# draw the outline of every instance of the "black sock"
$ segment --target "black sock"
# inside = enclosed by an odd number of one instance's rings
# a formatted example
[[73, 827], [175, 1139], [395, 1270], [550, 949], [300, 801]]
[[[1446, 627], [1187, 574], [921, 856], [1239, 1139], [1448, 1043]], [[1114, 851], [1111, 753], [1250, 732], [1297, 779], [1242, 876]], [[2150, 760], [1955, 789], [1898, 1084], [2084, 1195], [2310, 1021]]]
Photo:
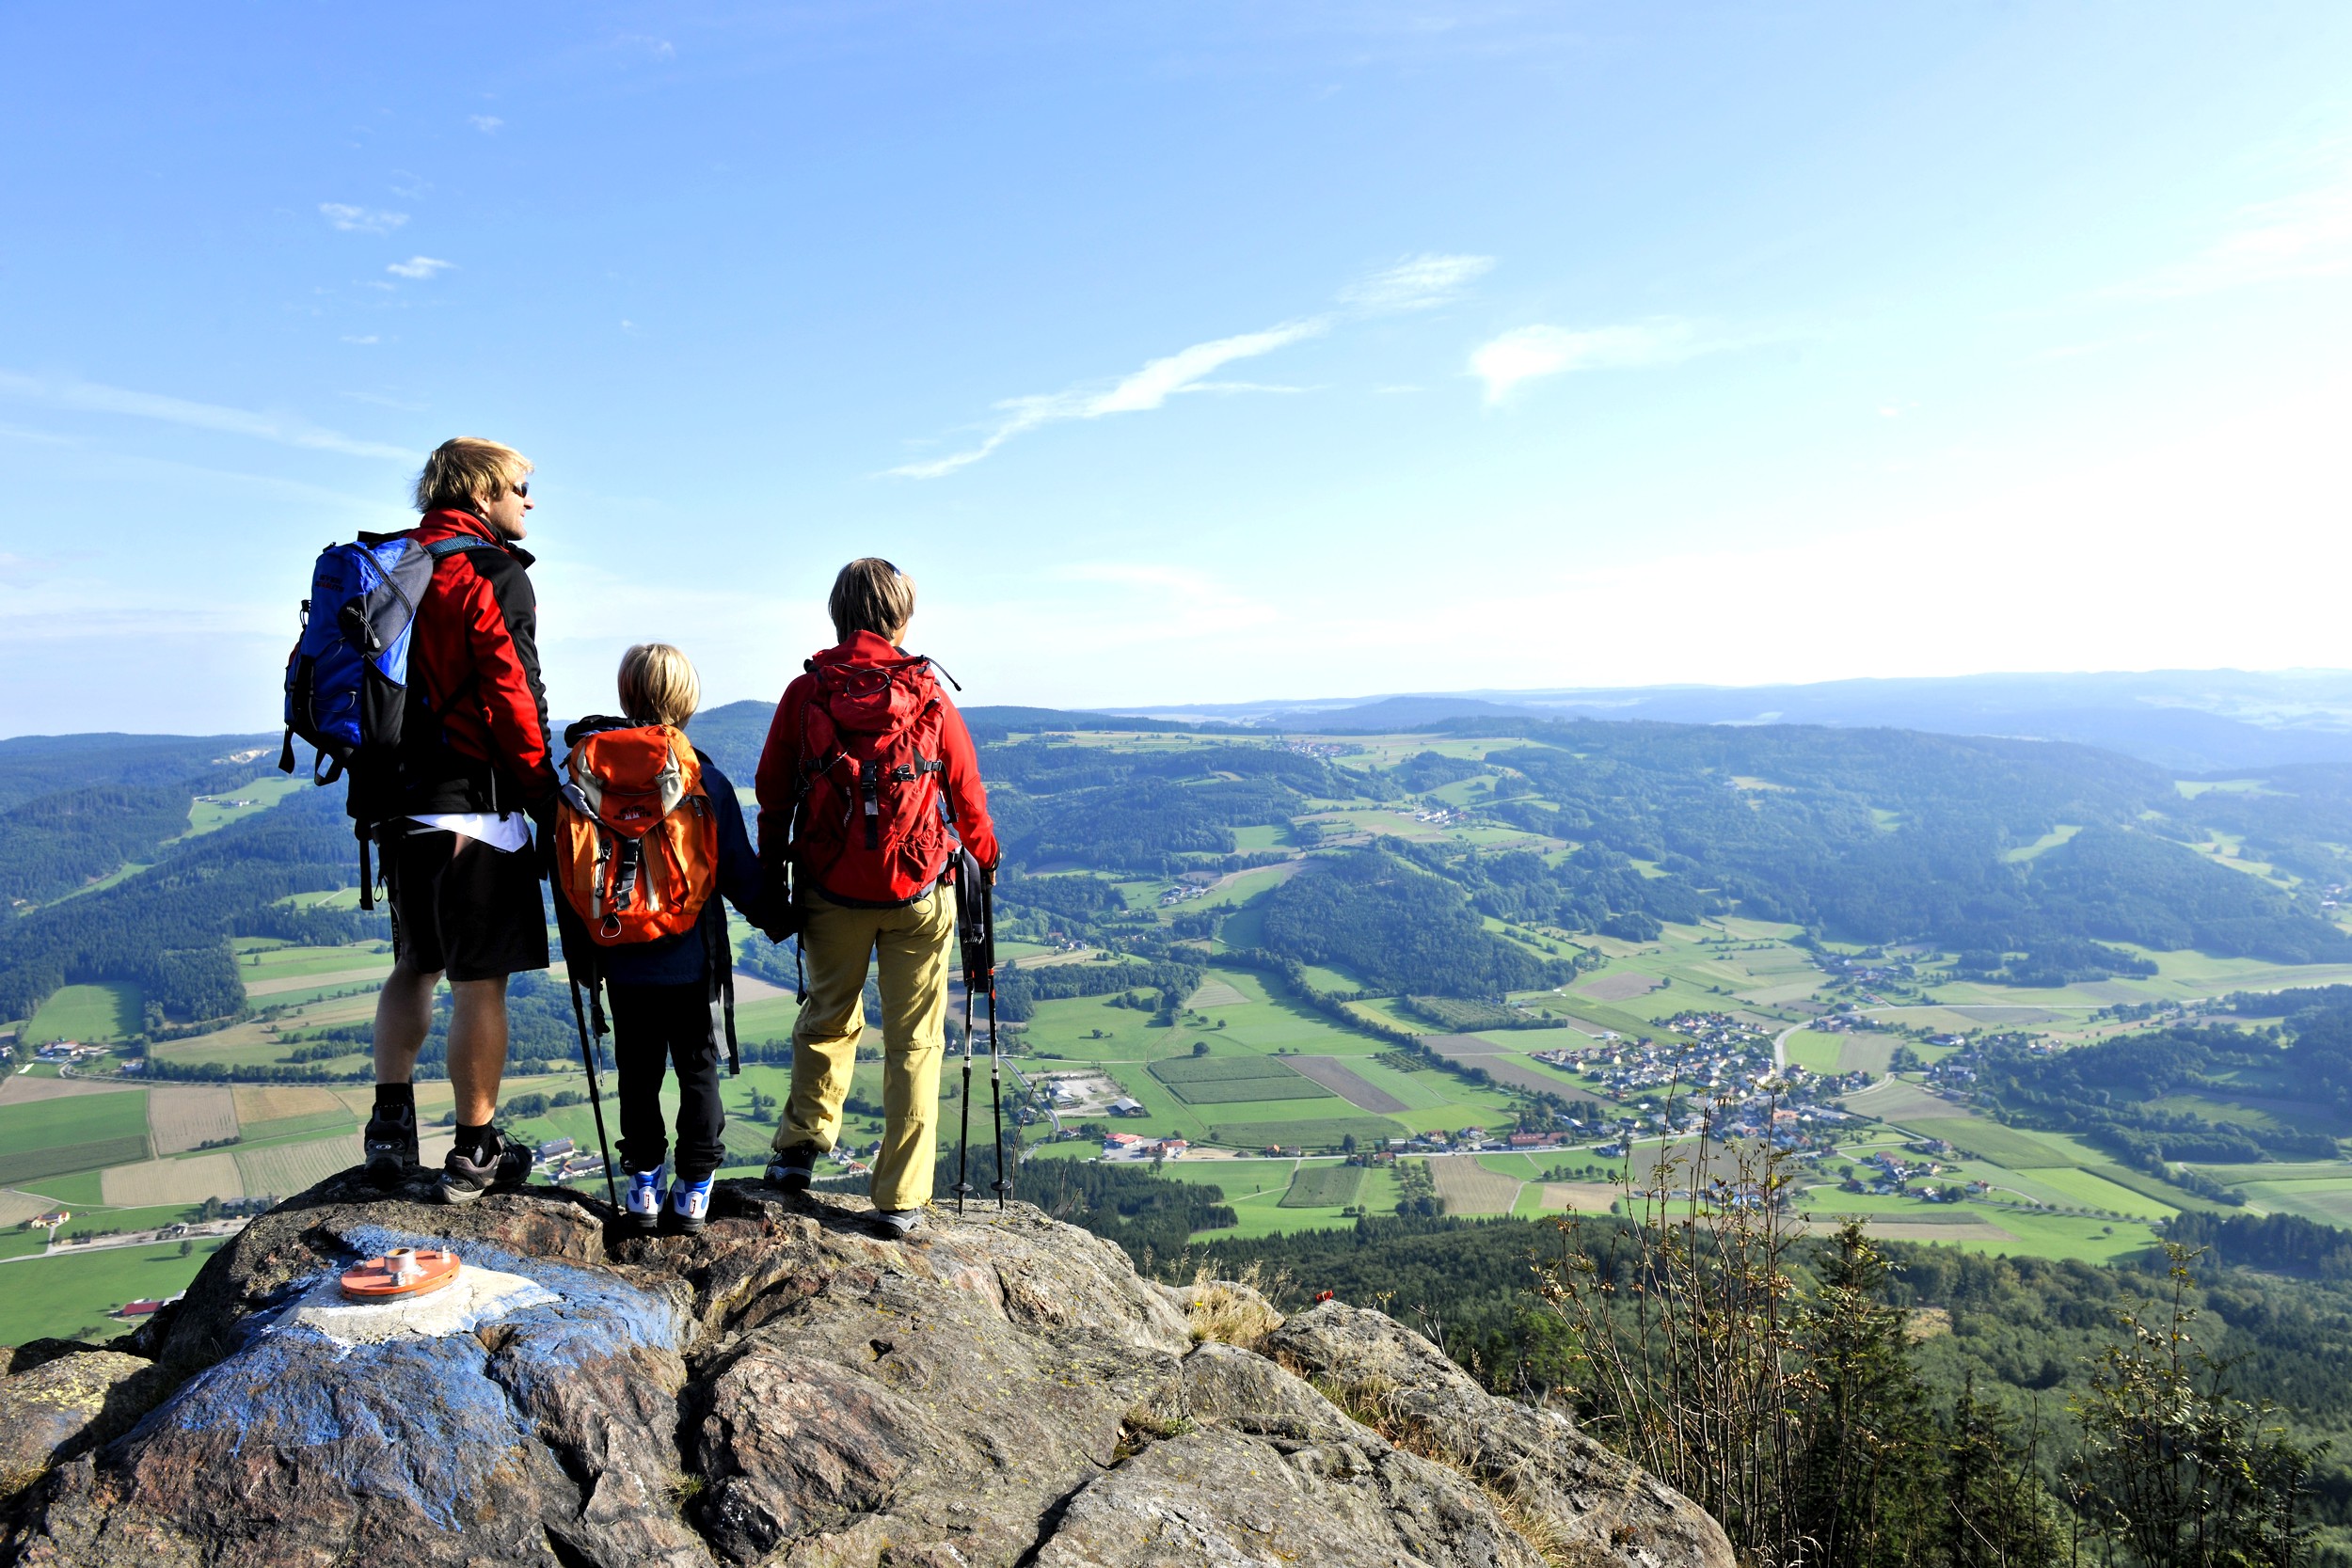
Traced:
[[405, 1109], [413, 1116], [415, 1105], [413, 1085], [409, 1083], [377, 1083], [374, 1091], [374, 1109], [376, 1114], [383, 1115]]
[[455, 1146], [457, 1149], [474, 1155], [485, 1155], [495, 1151], [492, 1126], [486, 1123], [476, 1126], [458, 1123], [455, 1130]]

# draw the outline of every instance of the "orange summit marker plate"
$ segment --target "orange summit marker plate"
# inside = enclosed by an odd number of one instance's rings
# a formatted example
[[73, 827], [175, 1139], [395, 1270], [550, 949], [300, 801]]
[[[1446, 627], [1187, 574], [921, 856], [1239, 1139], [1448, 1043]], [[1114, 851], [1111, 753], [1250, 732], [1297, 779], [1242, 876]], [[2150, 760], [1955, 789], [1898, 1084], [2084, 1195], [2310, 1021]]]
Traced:
[[412, 1296], [433, 1291], [450, 1283], [459, 1272], [460, 1260], [454, 1252], [431, 1249], [398, 1249], [383, 1257], [369, 1259], [342, 1275], [341, 1283], [345, 1294], [364, 1301]]

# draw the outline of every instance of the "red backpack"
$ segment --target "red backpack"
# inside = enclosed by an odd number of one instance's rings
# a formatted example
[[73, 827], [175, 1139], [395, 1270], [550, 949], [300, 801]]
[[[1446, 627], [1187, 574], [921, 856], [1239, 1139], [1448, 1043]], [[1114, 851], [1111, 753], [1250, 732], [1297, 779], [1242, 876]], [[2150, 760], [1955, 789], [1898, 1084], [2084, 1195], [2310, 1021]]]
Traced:
[[799, 790], [789, 853], [810, 884], [825, 893], [866, 906], [909, 902], [939, 877], [952, 847], [941, 786], [945, 702], [928, 658], [913, 657], [876, 664], [819, 664], [812, 659], [804, 666], [814, 684], [803, 709]]
[[556, 889], [577, 912], [591, 941], [605, 946], [633, 944], [692, 930], [716, 886], [719, 853], [716, 816], [704, 787], [699, 758], [682, 733], [658, 724], [600, 730], [578, 739], [567, 758], [553, 836]]

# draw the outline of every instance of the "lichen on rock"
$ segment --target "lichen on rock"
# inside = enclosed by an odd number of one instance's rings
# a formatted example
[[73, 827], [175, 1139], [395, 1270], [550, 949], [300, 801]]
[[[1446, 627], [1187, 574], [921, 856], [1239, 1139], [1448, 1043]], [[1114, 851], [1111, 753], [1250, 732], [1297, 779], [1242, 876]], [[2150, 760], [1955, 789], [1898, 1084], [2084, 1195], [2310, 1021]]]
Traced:
[[[1139, 1278], [1117, 1246], [1022, 1206], [938, 1219], [904, 1243], [874, 1239], [862, 1202], [725, 1181], [701, 1235], [644, 1238], [610, 1227], [604, 1206], [560, 1190], [532, 1189], [457, 1211], [380, 1200], [339, 1178], [262, 1217], [213, 1259], [180, 1307], [121, 1354], [71, 1354], [0, 1380], [0, 1410], [75, 1411], [1, 1457], [21, 1477], [4, 1553], [12, 1561], [155, 1568], [185, 1563], [640, 1564], [726, 1568], [1089, 1568], [1311, 1562], [1369, 1568], [1537, 1568], [1572, 1562], [1711, 1566], [1729, 1560], [1711, 1520], [1552, 1417], [1488, 1395], [1425, 1343], [1379, 1315], [1327, 1304], [1282, 1323], [1270, 1307], [1246, 1314], [1274, 1357], [1199, 1335], [1190, 1299]], [[321, 1285], [353, 1259], [401, 1243], [452, 1244], [472, 1267], [523, 1280], [434, 1318], [431, 1331], [341, 1335]], [[1396, 1425], [1369, 1419], [1344, 1380], [1361, 1369], [1428, 1385], [1427, 1400], [1398, 1398]]]

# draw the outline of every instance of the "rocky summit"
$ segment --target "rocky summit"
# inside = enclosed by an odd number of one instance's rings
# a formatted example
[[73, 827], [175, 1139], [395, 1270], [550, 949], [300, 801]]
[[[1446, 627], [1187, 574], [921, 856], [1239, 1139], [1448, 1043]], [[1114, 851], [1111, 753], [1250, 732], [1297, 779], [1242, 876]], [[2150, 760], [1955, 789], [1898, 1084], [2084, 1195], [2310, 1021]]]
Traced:
[[[1378, 1313], [1330, 1301], [1286, 1320], [1240, 1284], [1174, 1290], [1141, 1279], [1117, 1246], [1024, 1206], [937, 1217], [904, 1243], [874, 1238], [863, 1201], [722, 1182], [707, 1230], [691, 1237], [623, 1234], [600, 1202], [540, 1188], [454, 1210], [371, 1195], [342, 1177], [263, 1215], [212, 1259], [183, 1301], [106, 1350], [50, 1340], [20, 1349], [0, 1389], [0, 1489], [9, 1494], [6, 1560], [44, 1565], [349, 1564], [870, 1568], [1049, 1568], [1309, 1564], [1395, 1568], [1517, 1568], [1596, 1564], [1729, 1568], [1733, 1555], [1713, 1520], [1550, 1412], [1491, 1396], [1426, 1341]], [[402, 1243], [452, 1245], [466, 1261], [458, 1283], [402, 1307], [346, 1304], [335, 1281], [352, 1262]]]

